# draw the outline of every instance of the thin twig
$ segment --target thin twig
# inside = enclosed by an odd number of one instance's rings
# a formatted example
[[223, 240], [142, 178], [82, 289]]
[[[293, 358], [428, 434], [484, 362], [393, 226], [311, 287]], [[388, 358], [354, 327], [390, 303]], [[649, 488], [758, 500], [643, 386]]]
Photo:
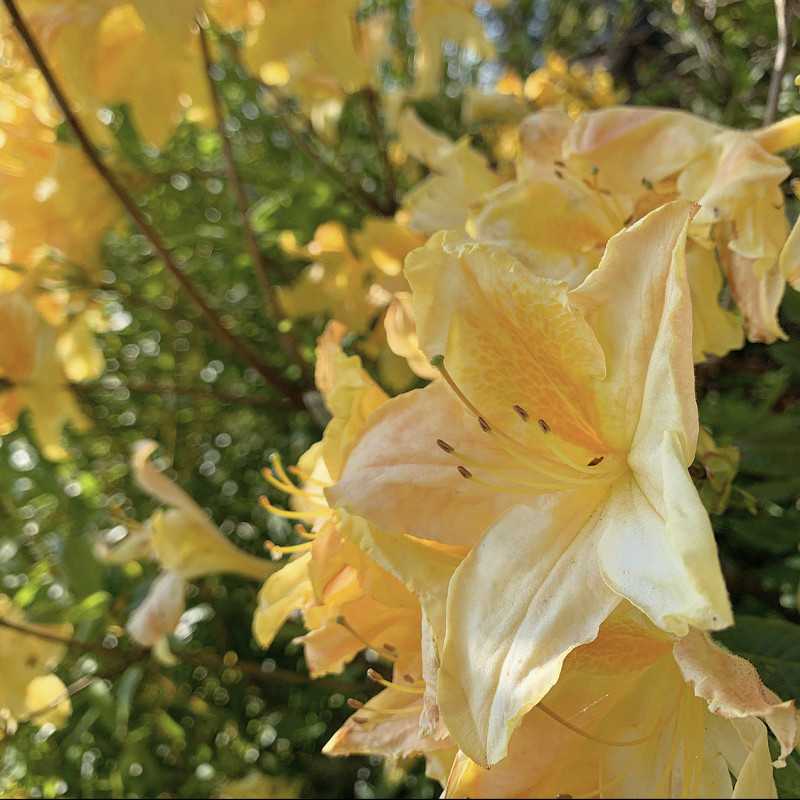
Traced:
[[369, 87], [363, 91], [366, 101], [368, 115], [375, 139], [375, 143], [382, 161], [386, 184], [386, 191], [388, 204], [387, 208], [392, 210], [392, 213], [397, 210], [397, 189], [394, 169], [390, 158], [385, 126], [381, 117], [379, 99], [378, 95], [374, 88]]
[[[123, 656], [126, 664], [149, 656], [149, 649], [139, 647], [118, 651], [107, 648], [100, 644], [80, 641], [48, 632], [39, 627], [22, 625], [0, 617], [0, 626], [13, 630], [18, 633], [61, 645], [87, 653], [117, 656]], [[234, 667], [260, 683], [274, 686], [275, 682], [293, 685], [306, 685], [313, 680], [315, 684], [336, 691], [357, 691], [360, 687], [352, 683], [334, 678], [313, 679], [309, 676], [278, 668], [266, 672], [260, 663], [249, 661], [237, 661]], [[207, 652], [176, 652], [179, 663], [221, 670], [226, 666], [216, 654]]]
[[[208, 39], [208, 20], [204, 14], [197, 17], [202, 54], [209, 91], [221, 141], [229, 187], [235, 199], [246, 244], [264, 302], [267, 315], [274, 320], [277, 327], [278, 317], [286, 317], [275, 288], [270, 280], [266, 262], [258, 243], [249, 218], [250, 206], [244, 186], [237, 169], [232, 142], [227, 125], [224, 104], [213, 75], [214, 67]], [[295, 363], [310, 383], [307, 366], [296, 341], [289, 333], [278, 332], [281, 345], [289, 359]]]
[[768, 98], [763, 121], [765, 125], [773, 123], [777, 116], [779, 99], [784, 77], [786, 73], [788, 62], [790, 31], [790, 19], [791, 15], [790, 0], [774, 0], [778, 41], [769, 89]]
[[217, 313], [211, 308], [195, 286], [178, 265], [169, 249], [126, 190], [104, 162], [69, 103], [65, 94], [34, 37], [20, 13], [14, 0], [3, 0], [14, 26], [25, 44], [34, 62], [40, 71], [71, 129], [76, 137], [85, 156], [122, 205], [162, 259], [165, 265], [195, 304], [209, 321], [217, 335], [279, 393], [289, 399], [299, 408], [303, 408], [302, 393], [276, 371], [261, 360], [254, 351], [227, 328]]
[[53, 643], [62, 645], [70, 649], [75, 649], [85, 653], [100, 654], [105, 655], [114, 654], [113, 650], [100, 644], [80, 641], [72, 638], [55, 634], [45, 630], [38, 626], [23, 625], [4, 618], [0, 617], [0, 627], [7, 628], [23, 635], [29, 636]]
[[[333, 181], [337, 184], [357, 203], [368, 212], [384, 216], [391, 216], [394, 210], [382, 204], [375, 196], [363, 189], [359, 182], [351, 179], [349, 173], [339, 165], [332, 162], [325, 154], [309, 120], [291, 106], [291, 101], [276, 88], [257, 78], [257, 82], [262, 96], [271, 98], [281, 113], [281, 120], [294, 145], [312, 161]], [[294, 122], [300, 125], [301, 131], [296, 130]]]

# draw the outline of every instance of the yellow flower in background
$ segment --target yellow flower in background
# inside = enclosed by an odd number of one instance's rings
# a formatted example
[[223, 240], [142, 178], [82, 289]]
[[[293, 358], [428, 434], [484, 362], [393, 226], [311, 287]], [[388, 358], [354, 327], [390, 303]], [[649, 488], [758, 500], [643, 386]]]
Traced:
[[442, 229], [459, 227], [465, 224], [471, 207], [479, 202], [485, 194], [498, 187], [503, 181], [490, 167], [485, 157], [471, 146], [468, 136], [454, 142], [423, 123], [412, 109], [408, 108], [401, 113], [398, 125], [398, 137], [403, 149], [411, 156], [429, 168], [432, 174], [413, 187], [403, 198], [403, 208], [409, 219], [409, 225], [414, 230], [430, 234]]
[[[168, 4], [147, 0], [71, 0], [55, 3], [48, 0], [22, 0], [20, 9], [87, 127], [96, 134], [103, 135], [97, 114], [106, 106], [122, 102], [130, 105], [135, 125], [145, 140], [159, 146], [165, 143], [178, 123], [192, 106], [208, 107], [207, 88], [197, 35], [192, 32], [195, 16], [201, 5], [197, 0], [174, 0]], [[155, 62], [162, 65], [157, 78], [141, 65]]]
[[443, 74], [443, 48], [446, 42], [453, 43], [472, 52], [482, 59], [491, 59], [494, 54], [494, 47], [488, 38], [482, 22], [473, 11], [474, 0], [413, 0], [412, 23], [416, 36], [416, 43], [414, 59], [414, 83], [412, 94], [417, 97], [427, 97], [440, 93]]
[[187, 581], [214, 574], [235, 574], [261, 582], [277, 568], [271, 561], [253, 556], [237, 548], [221, 533], [208, 516], [186, 492], [156, 468], [150, 457], [158, 447], [156, 442], [145, 440], [136, 444], [131, 460], [134, 477], [141, 488], [168, 508], [158, 510], [143, 524], [137, 527], [122, 541], [100, 553], [107, 561], [118, 562], [124, 559], [147, 557], [158, 562], [162, 570], [153, 583], [145, 600], [135, 609], [128, 623], [128, 631], [135, 640], [144, 646], [156, 646], [174, 630], [185, 608], [185, 590]]
[[[37, 443], [45, 457], [52, 460], [64, 460], [68, 455], [62, 443], [62, 430], [69, 424], [77, 430], [86, 430], [88, 421], [79, 408], [68, 383], [58, 351], [58, 330], [48, 324], [38, 312], [26, 282], [10, 292], [0, 293], [0, 328], [4, 333], [0, 345], [0, 377], [6, 384], [0, 391], [0, 435], [4, 435], [16, 429], [19, 415], [26, 408], [30, 415], [32, 429]], [[66, 354], [67, 363], [72, 364], [70, 354]]]
[[698, 434], [690, 340], [691, 306], [683, 253], [690, 206], [673, 202], [612, 238], [600, 266], [576, 289], [538, 277], [501, 248], [464, 242], [463, 237], [440, 233], [406, 262], [422, 348], [430, 358], [443, 357], [443, 380], [390, 401], [376, 412], [347, 462], [340, 481], [326, 492], [330, 503], [366, 518], [378, 528], [472, 549], [450, 580], [438, 692], [445, 723], [462, 750], [483, 766], [504, 758], [510, 737], [526, 712], [554, 686], [567, 653], [596, 636], [599, 625], [626, 596], [664, 629], [682, 636], [690, 626], [715, 629], [731, 624], [731, 614], [707, 514], [688, 475]]
[[356, 22], [356, 13], [360, 5], [359, 0], [305, 0], [301, 13], [293, 0], [262, 0], [255, 7], [255, 18], [249, 30], [245, 51], [246, 64], [267, 83], [280, 86], [304, 100], [317, 100], [356, 91], [370, 84], [373, 74], [360, 52], [359, 28]]
[[30, 268], [48, 259], [53, 251], [65, 262], [87, 270], [90, 276], [99, 269], [101, 236], [120, 216], [119, 205], [77, 146], [56, 142], [55, 128], [61, 120], [53, 113], [46, 87], [38, 71], [13, 63], [9, 66], [12, 76], [0, 86], [0, 174], [4, 187], [0, 202], [0, 260], [21, 267]]
[[525, 81], [523, 92], [526, 97], [539, 107], [560, 106], [573, 118], [588, 110], [614, 105], [624, 99], [624, 92], [615, 89], [612, 76], [604, 67], [597, 65], [590, 69], [580, 63], [569, 65], [564, 57], [556, 53], [551, 53], [546, 58], [543, 66], [529, 75]]
[[[732, 131], [682, 111], [666, 109], [617, 107], [583, 114], [573, 122], [557, 121], [551, 112], [545, 119], [535, 115], [522, 124], [519, 172], [531, 178], [556, 170], [614, 199], [627, 213], [626, 224], [672, 198], [681, 197], [699, 202], [700, 208], [689, 230], [690, 239], [702, 247], [717, 251], [718, 261], [742, 315], [748, 339], [769, 342], [782, 336], [776, 316], [784, 285], [781, 263], [787, 264], [791, 255], [782, 256], [789, 232], [779, 185], [790, 172], [785, 162], [772, 153], [800, 142], [800, 127], [794, 117], [765, 129], [748, 132]], [[709, 306], [709, 315], [698, 328], [715, 331], [720, 313]], [[710, 344], [698, 343], [697, 351], [720, 355], [720, 343], [710, 336]], [[699, 278], [697, 290], [700, 294], [707, 279]], [[705, 303], [695, 313], [703, 316]]]
[[397, 219], [367, 218], [361, 230], [353, 233], [350, 240], [346, 227], [336, 222], [327, 222], [318, 227], [312, 240], [305, 246], [299, 246], [292, 232], [286, 232], [281, 236], [280, 243], [286, 254], [311, 261], [292, 285], [280, 287], [278, 291], [283, 309], [291, 319], [324, 314], [334, 317], [355, 333], [363, 333], [390, 302], [395, 292], [408, 289], [402, 271], [404, 257], [423, 242], [424, 238], [409, 228], [401, 219]]
[[[0, 723], [0, 727], [13, 732], [17, 721], [30, 720], [40, 726], [48, 723], [60, 728], [72, 712], [66, 685], [53, 673], [66, 653], [66, 646], [55, 642], [0, 626]], [[72, 635], [72, 628], [69, 624], [51, 625], [34, 625], [27, 622], [23, 613], [7, 596], [0, 594], [0, 619], [56, 637], [66, 638]]]
[[460, 753], [448, 780], [445, 797], [502, 797], [772, 797], [776, 796], [767, 736], [767, 723], [780, 742], [782, 760], [791, 752], [797, 741], [797, 724], [793, 701], [784, 703], [763, 685], [751, 664], [719, 647], [697, 630], [676, 641], [658, 631], [636, 610], [625, 604], [604, 623], [596, 640], [573, 651], [565, 662], [561, 677], [539, 706], [529, 712], [512, 741], [508, 758], [488, 771]]

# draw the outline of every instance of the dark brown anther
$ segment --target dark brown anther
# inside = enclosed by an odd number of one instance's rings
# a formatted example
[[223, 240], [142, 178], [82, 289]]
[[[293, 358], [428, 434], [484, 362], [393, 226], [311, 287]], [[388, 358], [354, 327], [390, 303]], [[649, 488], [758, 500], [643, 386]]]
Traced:
[[513, 405], [513, 409], [524, 422], [527, 422], [529, 419], [529, 414], [521, 405]]
[[557, 167], [564, 168], [566, 167], [566, 165], [563, 161], [559, 160], [555, 160], [554, 163]]
[[449, 454], [453, 452], [454, 448], [450, 444], [445, 441], [441, 439], [437, 439], [436, 442], [437, 446], [445, 452]]
[[632, 214], [624, 221], [623, 225], [626, 227], [630, 225], [633, 221], [634, 218]]
[[589, 467], [593, 467], [598, 465], [603, 461], [604, 457], [602, 456], [598, 456], [589, 461], [588, 464]]
[[562, 179], [564, 178], [563, 174], [560, 170], [556, 169], [555, 172], [556, 177], [560, 179]]
[[653, 183], [648, 179], [644, 176], [641, 180], [642, 185], [648, 190], [651, 191], [654, 189]]
[[382, 648], [391, 654], [396, 654], [397, 652], [397, 648], [396, 648], [392, 645], [388, 643], [384, 643]]
[[409, 674], [404, 674], [402, 679], [408, 683], [414, 683], [414, 677]]
[[364, 704], [360, 701], [354, 698], [347, 698], [347, 704], [350, 708], [355, 709], [359, 709], [363, 708]]
[[539, 418], [538, 421], [539, 426], [544, 433], [549, 433], [551, 429], [547, 422], [543, 419]]
[[467, 468], [462, 465], [458, 465], [458, 470], [462, 477], [467, 478], [467, 479], [472, 478], [472, 473]]
[[368, 720], [367, 718], [354, 716], [353, 718], [352, 718], [355, 723], [360, 724], [365, 724], [369, 721]]
[[492, 430], [491, 429], [489, 423], [482, 417], [478, 417], [478, 420], [481, 428], [484, 432], [488, 432]]

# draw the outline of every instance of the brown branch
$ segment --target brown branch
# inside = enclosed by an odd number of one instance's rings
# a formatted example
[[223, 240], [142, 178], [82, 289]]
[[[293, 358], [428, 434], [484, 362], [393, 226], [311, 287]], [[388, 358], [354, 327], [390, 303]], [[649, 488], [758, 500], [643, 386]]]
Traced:
[[375, 140], [382, 162], [385, 176], [387, 199], [388, 203], [387, 208], [393, 212], [397, 210], [397, 189], [394, 169], [390, 159], [385, 127], [381, 118], [380, 111], [379, 97], [374, 88], [369, 87], [363, 91], [366, 100], [367, 112]]
[[0, 627], [7, 628], [23, 635], [31, 636], [49, 642], [62, 645], [70, 649], [75, 649], [85, 653], [100, 654], [105, 655], [114, 654], [113, 650], [105, 647], [101, 644], [80, 641], [72, 638], [51, 633], [37, 626], [23, 625], [4, 618], [0, 617]]
[[290, 400], [299, 408], [303, 407], [302, 392], [260, 359], [254, 351], [227, 328], [219, 316], [208, 304], [200, 292], [178, 265], [168, 247], [124, 187], [104, 162], [72, 108], [37, 42], [17, 8], [16, 0], [2, 0], [12, 21], [80, 145], [84, 155], [117, 198], [144, 235], [150, 242], [178, 283], [209, 321], [217, 336], [234, 351], [270, 385], [283, 396]]
[[[267, 315], [275, 321], [277, 327], [278, 317], [286, 317], [275, 288], [270, 281], [266, 261], [258, 243], [249, 218], [250, 206], [243, 183], [238, 173], [231, 139], [227, 125], [224, 105], [213, 74], [214, 67], [208, 39], [208, 21], [205, 15], [198, 15], [197, 22], [203, 59], [209, 92], [221, 141], [228, 183], [236, 203], [247, 248], [264, 302]], [[308, 384], [312, 383], [306, 363], [302, 356], [297, 342], [291, 334], [279, 332], [279, 340], [288, 358], [299, 367]]]
[[789, 0], [774, 0], [778, 41], [769, 89], [768, 98], [763, 121], [765, 125], [773, 123], [777, 116], [780, 93], [788, 65], [791, 9]]
[[[0, 617], [0, 627], [5, 627], [18, 633], [65, 646], [86, 653], [124, 657], [125, 665], [144, 658], [150, 653], [149, 649], [138, 647], [127, 649], [123, 652], [107, 648], [100, 644], [80, 641], [48, 632], [39, 627], [22, 625]], [[275, 681], [292, 685], [307, 685], [313, 681], [315, 685], [324, 686], [332, 690], [349, 692], [358, 691], [361, 687], [351, 683], [334, 678], [315, 678], [279, 668], [266, 672], [258, 662], [238, 661], [234, 667], [262, 684], [274, 685]], [[205, 652], [179, 652], [175, 654], [180, 660], [181, 664], [203, 666], [222, 670], [225, 665], [216, 654]]]
[[[276, 88], [266, 83], [256, 76], [258, 86], [262, 95], [271, 98], [281, 113], [283, 125], [295, 146], [320, 168], [331, 180], [337, 184], [357, 203], [366, 211], [382, 216], [390, 216], [394, 213], [392, 208], [384, 205], [373, 195], [362, 188], [358, 182], [351, 179], [347, 171], [339, 165], [332, 163], [322, 150], [318, 139], [309, 120], [291, 106], [291, 101]], [[295, 123], [299, 124], [301, 130], [295, 129]]]

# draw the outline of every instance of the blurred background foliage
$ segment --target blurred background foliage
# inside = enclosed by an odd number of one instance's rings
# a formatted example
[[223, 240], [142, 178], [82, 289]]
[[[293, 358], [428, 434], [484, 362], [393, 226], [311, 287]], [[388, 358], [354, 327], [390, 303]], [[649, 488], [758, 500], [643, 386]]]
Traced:
[[[103, 379], [80, 387], [79, 402], [93, 423], [90, 431], [71, 434], [71, 460], [57, 465], [41, 460], [25, 424], [0, 441], [0, 591], [10, 595], [35, 622], [71, 621], [77, 642], [59, 668], [67, 684], [88, 674], [104, 677], [73, 697], [74, 715], [64, 730], [26, 726], [0, 743], [0, 796], [181, 796], [433, 797], [440, 791], [417, 764], [388, 765], [370, 758], [328, 759], [319, 750], [348, 715], [346, 697], [365, 699], [374, 691], [365, 679], [366, 657], [359, 658], [339, 676], [309, 682], [301, 648], [292, 641], [303, 629], [289, 623], [267, 653], [258, 650], [249, 631], [257, 587], [238, 579], [213, 577], [194, 582], [173, 646], [180, 665], [170, 669], [131, 646], [122, 631], [129, 612], [143, 597], [156, 568], [134, 562], [109, 569], [92, 556], [96, 536], [131, 519], [143, 520], [155, 506], [133, 484], [127, 463], [131, 444], [144, 437], [158, 440], [177, 480], [239, 547], [261, 554], [265, 540], [288, 542], [291, 528], [259, 507], [257, 499], [267, 488], [259, 472], [275, 450], [290, 464], [319, 436], [324, 418], [313, 409], [285, 406], [220, 346], [139, 233], [121, 222], [104, 239], [102, 300], [111, 330], [100, 338], [108, 364]], [[441, 94], [417, 107], [426, 121], [451, 134], [460, 133], [463, 91], [470, 82], [489, 83], [509, 67], [524, 77], [557, 52], [571, 63], [606, 66], [629, 103], [674, 106], [738, 127], [756, 127], [764, 115], [777, 28], [772, 0], [511, 0], [508, 4], [475, 6], [497, 47], [499, 61], [481, 65], [448, 48]], [[797, 596], [800, 575], [800, 296], [788, 289], [781, 322], [790, 339], [770, 346], [754, 345], [697, 369], [701, 417], [717, 445], [692, 471], [712, 516], [740, 625], [719, 638], [755, 662], [765, 682], [785, 698], [800, 698], [800, 633]], [[232, 197], [227, 190], [219, 133], [184, 123], [160, 152], [142, 144], [124, 106], [107, 120], [118, 144], [117, 167], [176, 252], [179, 262], [244, 337], [291, 382], [301, 376], [280, 353], [277, 329], [265, 316]], [[307, 243], [319, 223], [335, 219], [357, 229], [368, 210], [293, 142], [289, 112], [266, 107], [255, 82], [231, 57], [213, 72], [229, 110], [228, 128], [252, 208], [251, 221], [274, 278], [282, 284], [294, 280], [305, 264], [286, 255], [277, 241], [284, 230]], [[337, 158], [368, 192], [381, 192], [384, 174], [363, 94], [349, 97], [333, 141]], [[385, 68], [387, 83], [406, 83], [413, 49], [407, 4], [401, 0], [370, 0], [363, 10], [388, 9], [395, 14], [391, 37], [401, 56]], [[800, 55], [792, 55], [779, 101], [780, 115], [800, 112], [794, 77], [800, 70]], [[325, 322], [322, 315], [292, 329], [307, 359]], [[783, 796], [800, 796], [800, 765], [775, 773]]]

